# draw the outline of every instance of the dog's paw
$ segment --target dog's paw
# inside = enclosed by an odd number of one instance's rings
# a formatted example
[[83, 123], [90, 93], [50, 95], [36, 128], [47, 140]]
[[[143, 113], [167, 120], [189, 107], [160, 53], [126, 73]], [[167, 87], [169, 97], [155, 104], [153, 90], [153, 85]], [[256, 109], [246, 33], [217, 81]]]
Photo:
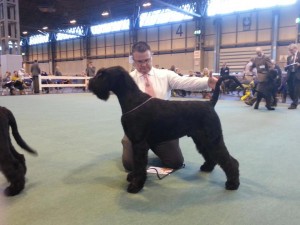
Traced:
[[131, 183], [128, 185], [127, 192], [130, 193], [138, 193], [141, 189], [142, 191], [143, 186], [144, 185], [140, 186], [133, 183]]
[[23, 189], [24, 188], [14, 188], [11, 186], [7, 187], [4, 191], [4, 195], [7, 196], [14, 196], [19, 194]]
[[206, 162], [200, 167], [200, 170], [203, 172], [210, 172], [214, 169], [215, 165], [216, 164], [210, 164]]
[[240, 183], [237, 179], [237, 181], [227, 181], [225, 184], [226, 191], [227, 190], [237, 190], [239, 187]]
[[134, 177], [133, 172], [129, 172], [131, 173], [128, 173], [127, 177], [127, 181], [130, 182], [132, 182]]

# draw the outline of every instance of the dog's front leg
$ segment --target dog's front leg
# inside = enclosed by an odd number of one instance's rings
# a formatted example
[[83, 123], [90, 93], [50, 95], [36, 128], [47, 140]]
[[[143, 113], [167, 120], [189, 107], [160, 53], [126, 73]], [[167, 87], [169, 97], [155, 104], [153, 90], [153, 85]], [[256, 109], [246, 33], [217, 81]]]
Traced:
[[146, 170], [148, 158], [148, 150], [149, 148], [146, 142], [142, 142], [138, 143], [133, 143], [132, 148], [133, 146], [133, 161], [134, 163], [132, 172], [128, 174], [127, 179], [130, 183], [127, 189], [128, 193], [136, 193], [140, 191], [144, 186], [144, 184], [146, 180]]

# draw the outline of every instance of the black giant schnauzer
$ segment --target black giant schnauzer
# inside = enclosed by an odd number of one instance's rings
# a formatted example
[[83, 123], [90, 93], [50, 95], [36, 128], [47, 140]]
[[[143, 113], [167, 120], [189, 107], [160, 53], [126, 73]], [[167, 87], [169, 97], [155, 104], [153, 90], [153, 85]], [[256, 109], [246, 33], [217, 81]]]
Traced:
[[11, 111], [6, 108], [0, 106], [0, 169], [10, 184], [4, 191], [5, 196], [13, 196], [18, 194], [24, 189], [25, 183], [25, 175], [27, 170], [24, 155], [18, 153], [15, 149], [11, 142], [9, 131], [9, 127], [11, 127], [12, 133], [18, 145], [22, 148], [28, 152], [32, 154], [37, 155], [36, 151], [30, 148], [22, 138], [18, 132], [16, 120]]
[[203, 156], [205, 161], [200, 170], [207, 172], [211, 172], [217, 163], [223, 169], [227, 177], [226, 185], [226, 189], [231, 190], [236, 190], [239, 186], [239, 164], [237, 160], [230, 155], [224, 143], [221, 125], [219, 118], [214, 108], [219, 96], [220, 89], [220, 85], [224, 79], [220, 78], [217, 83], [211, 101], [168, 101], [150, 97], [148, 94], [142, 92], [128, 73], [121, 67], [117, 66], [104, 69], [100, 69], [95, 77], [90, 80], [89, 89], [99, 98], [103, 100], [108, 100], [111, 91], [117, 95], [123, 114], [121, 120], [123, 128], [125, 133], [132, 143], [133, 148], [134, 166], [133, 171], [127, 175], [127, 179], [130, 183], [126, 190], [131, 193], [137, 193], [142, 189], [146, 180], [146, 171], [148, 154], [148, 150], [158, 143], [169, 140], [177, 139], [186, 135], [192, 138], [198, 150]]

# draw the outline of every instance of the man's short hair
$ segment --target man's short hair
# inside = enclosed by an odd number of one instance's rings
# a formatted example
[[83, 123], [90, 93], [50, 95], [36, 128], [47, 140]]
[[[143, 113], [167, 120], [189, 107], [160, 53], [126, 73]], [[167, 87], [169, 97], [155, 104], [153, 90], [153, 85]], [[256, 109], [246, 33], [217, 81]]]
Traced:
[[293, 43], [289, 45], [288, 48], [290, 50], [294, 49], [298, 49], [298, 48], [297, 44]]
[[263, 52], [261, 47], [257, 47], [255, 51], [258, 52]]
[[132, 53], [136, 52], [140, 52], [142, 53], [147, 51], [147, 50], [151, 51], [151, 49], [149, 45], [145, 42], [144, 41], [140, 41], [136, 43], [132, 46]]

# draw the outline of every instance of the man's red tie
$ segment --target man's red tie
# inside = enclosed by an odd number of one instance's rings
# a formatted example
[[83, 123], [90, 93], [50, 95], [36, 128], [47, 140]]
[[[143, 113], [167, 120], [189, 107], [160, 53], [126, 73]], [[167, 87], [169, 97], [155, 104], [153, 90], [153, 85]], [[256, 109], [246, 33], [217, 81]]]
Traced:
[[145, 85], [145, 92], [150, 95], [150, 96], [155, 97], [155, 92], [153, 88], [152, 84], [148, 76], [149, 76], [148, 74], [144, 74], [143, 77], [144, 77]]

